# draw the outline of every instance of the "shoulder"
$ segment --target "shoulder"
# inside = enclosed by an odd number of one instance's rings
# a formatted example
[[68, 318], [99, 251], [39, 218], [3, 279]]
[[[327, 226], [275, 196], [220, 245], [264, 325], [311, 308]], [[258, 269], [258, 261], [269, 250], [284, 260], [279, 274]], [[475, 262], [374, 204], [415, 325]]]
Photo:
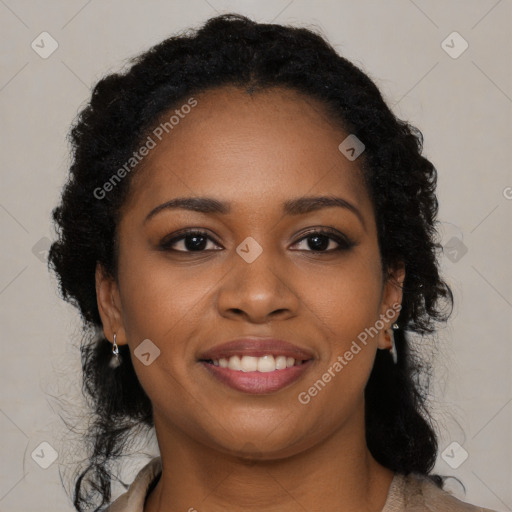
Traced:
[[[480, 507], [461, 501], [447, 491], [441, 489], [425, 476], [413, 473], [406, 475], [396, 473], [390, 487], [385, 505], [381, 512], [497, 512], [490, 509]], [[126, 492], [120, 496], [107, 508], [102, 512], [143, 512], [145, 500], [150, 488], [156, 481], [162, 470], [161, 457], [155, 457], [140, 470]]]
[[456, 498], [453, 494], [440, 488], [426, 476], [414, 473], [406, 475], [396, 473], [394, 478], [390, 487], [387, 500], [382, 512], [463, 512], [497, 512], [492, 510], [469, 504]]
[[150, 460], [138, 473], [126, 492], [121, 495], [102, 512], [143, 512], [145, 500], [150, 488], [160, 475], [162, 468], [160, 455]]

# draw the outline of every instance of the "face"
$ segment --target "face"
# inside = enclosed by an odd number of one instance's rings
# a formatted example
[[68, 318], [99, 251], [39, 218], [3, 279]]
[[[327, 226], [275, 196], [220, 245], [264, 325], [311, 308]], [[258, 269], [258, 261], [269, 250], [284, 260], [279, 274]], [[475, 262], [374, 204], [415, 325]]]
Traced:
[[[152, 403], [158, 436], [184, 434], [210, 448], [242, 455], [254, 451], [268, 458], [286, 456], [308, 449], [340, 429], [347, 428], [363, 409], [364, 388], [369, 377], [377, 348], [386, 346], [385, 331], [397, 317], [401, 294], [396, 282], [383, 277], [373, 208], [357, 161], [349, 161], [337, 147], [349, 134], [329, 121], [320, 104], [291, 90], [275, 89], [249, 95], [235, 88], [222, 88], [194, 96], [198, 104], [157, 142], [130, 184], [130, 196], [123, 207], [119, 230], [119, 269], [117, 283], [97, 270], [98, 303], [107, 339], [116, 331], [118, 344], [129, 343], [136, 374]], [[192, 198], [212, 198], [213, 202], [172, 207], [170, 200]], [[308, 199], [321, 197], [337, 198], [337, 203]], [[396, 281], [403, 281], [403, 272], [396, 272]]]

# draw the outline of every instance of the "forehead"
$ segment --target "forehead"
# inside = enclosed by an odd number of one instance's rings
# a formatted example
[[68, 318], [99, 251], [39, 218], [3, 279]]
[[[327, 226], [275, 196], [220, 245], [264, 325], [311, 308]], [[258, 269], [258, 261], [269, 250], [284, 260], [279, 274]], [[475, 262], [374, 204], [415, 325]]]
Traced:
[[155, 126], [161, 126], [173, 116], [172, 123], [167, 123], [167, 130], [154, 130], [148, 133], [155, 144], [132, 179], [129, 198], [125, 205], [126, 210], [147, 210], [174, 197], [191, 196], [210, 196], [229, 201], [235, 210], [264, 208], [266, 212], [279, 207], [287, 198], [322, 193], [341, 195], [363, 207], [371, 207], [358, 162], [350, 161], [341, 154], [337, 146], [349, 135], [328, 116], [324, 106], [316, 100], [289, 89], [270, 89], [250, 94], [236, 87], [225, 87], [194, 95], [194, 99], [197, 103], [193, 108], [180, 110], [180, 105], [165, 113]]

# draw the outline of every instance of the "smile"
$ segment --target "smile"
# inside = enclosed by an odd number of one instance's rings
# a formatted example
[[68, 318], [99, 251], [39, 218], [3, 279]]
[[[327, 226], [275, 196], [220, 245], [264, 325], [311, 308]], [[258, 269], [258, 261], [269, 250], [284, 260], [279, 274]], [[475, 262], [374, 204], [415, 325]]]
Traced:
[[229, 368], [230, 370], [246, 372], [259, 372], [264, 373], [273, 372], [277, 370], [282, 370], [303, 364], [304, 360], [291, 357], [287, 357], [283, 355], [277, 356], [269, 354], [261, 357], [257, 357], [245, 355], [237, 355], [227, 358], [222, 358], [208, 361], [209, 363], [222, 368]]
[[252, 394], [267, 394], [276, 392], [283, 389], [298, 380], [311, 366], [314, 360], [313, 353], [308, 349], [300, 347], [284, 340], [252, 337], [253, 338], [239, 338], [211, 348], [199, 354], [198, 361], [216, 381], [242, 392]]

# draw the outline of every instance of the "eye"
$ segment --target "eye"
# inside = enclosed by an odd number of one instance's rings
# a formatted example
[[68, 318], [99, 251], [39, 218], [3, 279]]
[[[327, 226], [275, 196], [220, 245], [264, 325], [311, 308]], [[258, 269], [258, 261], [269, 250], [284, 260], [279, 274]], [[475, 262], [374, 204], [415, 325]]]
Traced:
[[[329, 253], [348, 250], [354, 246], [355, 244], [345, 236], [338, 232], [339, 231], [324, 228], [311, 231], [304, 236], [298, 241], [294, 245], [305, 243], [310, 250], [306, 249], [298, 249], [318, 253]], [[332, 242], [333, 242], [339, 246], [332, 248]]]
[[183, 252], [185, 253], [190, 252], [204, 252], [209, 241], [215, 242], [209, 235], [207, 232], [198, 230], [187, 230], [169, 239], [166, 237], [159, 245], [161, 249], [168, 251]]
[[[324, 228], [314, 230], [309, 232], [294, 244], [306, 244], [309, 249], [300, 248], [297, 250], [306, 250], [307, 252], [322, 253], [330, 253], [340, 251], [348, 250], [356, 244], [336, 230]], [[208, 242], [212, 242], [218, 247], [220, 246], [207, 232], [199, 230], [192, 229], [181, 232], [171, 238], [167, 237], [162, 240], [159, 245], [162, 250], [185, 253], [200, 252], [204, 252], [208, 250], [219, 250], [211, 247], [208, 249]], [[333, 242], [338, 246], [332, 247]]]

